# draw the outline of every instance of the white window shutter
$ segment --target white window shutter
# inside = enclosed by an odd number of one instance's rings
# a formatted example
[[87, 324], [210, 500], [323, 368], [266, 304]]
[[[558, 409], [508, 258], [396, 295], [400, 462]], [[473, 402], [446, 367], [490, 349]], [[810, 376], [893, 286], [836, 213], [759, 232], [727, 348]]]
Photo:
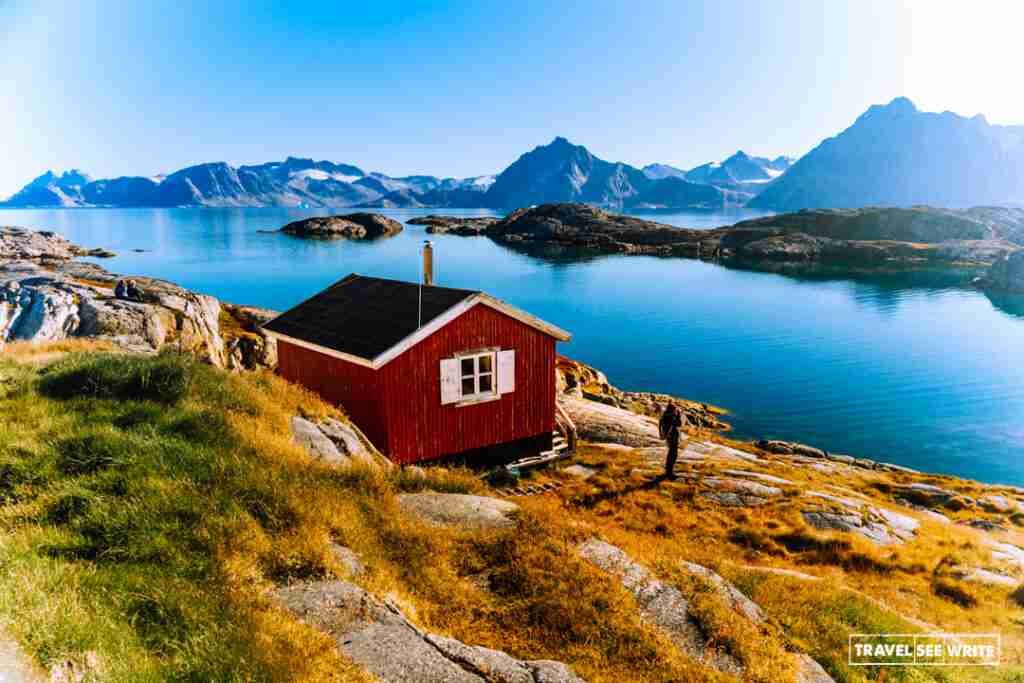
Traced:
[[441, 405], [456, 403], [461, 399], [460, 378], [459, 364], [457, 359], [442, 359], [440, 362], [440, 381]]
[[497, 385], [499, 394], [504, 394], [513, 392], [515, 388], [515, 350], [504, 350], [497, 353]]

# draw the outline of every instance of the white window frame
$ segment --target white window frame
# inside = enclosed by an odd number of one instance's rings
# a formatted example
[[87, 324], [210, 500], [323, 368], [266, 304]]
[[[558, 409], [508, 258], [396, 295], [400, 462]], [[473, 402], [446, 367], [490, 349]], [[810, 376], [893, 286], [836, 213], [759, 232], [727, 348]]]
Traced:
[[[459, 381], [460, 403], [469, 402], [477, 402], [491, 400], [499, 397], [498, 388], [497, 357], [497, 351], [493, 349], [488, 349], [457, 354], [456, 358], [459, 372]], [[486, 391], [480, 391], [480, 377], [488, 375], [491, 379], [491, 388]], [[485, 357], [490, 358], [490, 368], [488, 372], [481, 373], [479, 367], [479, 359]], [[474, 385], [474, 392], [466, 394], [463, 390], [463, 381], [473, 377]], [[473, 359], [473, 374], [464, 374], [462, 365], [464, 360]]]

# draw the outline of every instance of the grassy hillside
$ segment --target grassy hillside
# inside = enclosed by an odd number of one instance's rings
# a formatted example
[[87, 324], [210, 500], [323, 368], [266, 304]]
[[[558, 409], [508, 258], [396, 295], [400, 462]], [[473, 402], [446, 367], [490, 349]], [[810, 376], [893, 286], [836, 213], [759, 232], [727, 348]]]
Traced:
[[[401, 490], [471, 491], [481, 485], [466, 473], [432, 469], [424, 480], [400, 474], [336, 469], [318, 465], [291, 441], [287, 420], [294, 414], [324, 415], [333, 411], [314, 397], [267, 374], [230, 375], [180, 356], [141, 357], [81, 351], [82, 343], [53, 348], [8, 349], [0, 363], [0, 520], [3, 529], [0, 613], [10, 633], [46, 668], [70, 659], [103, 680], [362, 680], [359, 671], [340, 658], [326, 638], [293, 621], [264, 596], [271, 585], [293, 579], [344, 573], [326, 549], [332, 538], [356, 550], [372, 570], [359, 581], [375, 594], [392, 597], [423, 626], [480, 644], [491, 645], [522, 656], [562, 658], [593, 680], [695, 678], [695, 669], [640, 622], [625, 591], [569, 554], [572, 532], [544, 515], [525, 515], [514, 532], [458, 533], [404, 519], [395, 506], [394, 493]], [[495, 593], [475, 590], [467, 575], [490, 570]]]
[[[472, 531], [426, 525], [400, 513], [394, 495], [420, 489], [493, 494], [470, 472], [429, 467], [424, 478], [400, 470], [336, 469], [311, 460], [289, 435], [292, 415], [344, 417], [313, 396], [266, 373], [229, 374], [176, 355], [145, 357], [117, 354], [78, 342], [45, 347], [8, 347], [0, 362], [0, 624], [46, 669], [70, 661], [95, 681], [369, 680], [326, 637], [295, 621], [267, 597], [270, 587], [295, 580], [348, 575], [328, 549], [332, 540], [356, 551], [369, 570], [354, 580], [376, 596], [391, 598], [422, 628], [529, 659], [559, 659], [589, 681], [730, 680], [685, 658], [661, 632], [639, 618], [635, 599], [608, 575], [579, 558], [574, 546], [596, 534], [614, 543], [685, 594], [713, 640], [744, 663], [749, 681], [792, 681], [791, 651], [808, 651], [840, 681], [1013, 680], [1011, 671], [871, 670], [845, 666], [846, 635], [857, 631], [919, 631], [918, 618], [966, 631], [1001, 630], [1015, 653], [1024, 614], [1004, 591], [949, 583], [973, 599], [960, 605], [934, 589], [944, 555], [979, 556], [968, 529], [928, 527], [913, 544], [886, 550], [808, 530], [785, 502], [769, 511], [721, 509], [698, 496], [687, 481], [651, 485], [638, 454], [586, 445], [578, 457], [598, 472], [584, 483], [556, 471], [535, 475], [538, 481], [560, 481], [557, 493], [515, 499], [523, 507], [512, 529]], [[679, 571], [677, 561], [684, 558], [714, 568], [762, 605], [770, 620], [756, 627], [730, 610], [708, 586]], [[797, 568], [823, 578], [819, 583], [759, 572], [750, 566]], [[811, 469], [800, 483], [816, 484]], [[863, 490], [881, 492], [865, 478]]]

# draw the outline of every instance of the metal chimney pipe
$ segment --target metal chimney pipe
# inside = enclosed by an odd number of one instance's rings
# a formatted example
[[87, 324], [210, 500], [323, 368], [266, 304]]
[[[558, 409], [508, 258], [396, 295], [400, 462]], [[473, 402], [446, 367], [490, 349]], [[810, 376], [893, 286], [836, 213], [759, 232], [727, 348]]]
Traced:
[[433, 282], [433, 251], [432, 242], [428, 240], [424, 242], [423, 249], [423, 256], [422, 275], [423, 279], [422, 282], [424, 286], [432, 286]]

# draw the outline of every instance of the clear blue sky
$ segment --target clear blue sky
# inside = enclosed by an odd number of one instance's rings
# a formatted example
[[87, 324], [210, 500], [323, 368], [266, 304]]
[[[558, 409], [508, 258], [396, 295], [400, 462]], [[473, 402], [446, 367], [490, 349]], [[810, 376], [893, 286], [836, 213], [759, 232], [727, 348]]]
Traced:
[[396, 175], [418, 172], [457, 176], [497, 172], [526, 150], [562, 134], [602, 157], [641, 165], [657, 161], [688, 167], [743, 149], [751, 153], [800, 155], [849, 124], [868, 106], [906, 94], [924, 109], [984, 114], [995, 123], [1024, 123], [1024, 92], [1020, 87], [1020, 39], [1024, 2], [858, 0], [658, 2], [553, 1], [383, 2], [86, 1], [0, 0], [0, 196], [6, 196], [43, 170], [79, 167], [97, 177], [165, 172], [203, 161], [259, 162], [297, 155], [347, 162]]

